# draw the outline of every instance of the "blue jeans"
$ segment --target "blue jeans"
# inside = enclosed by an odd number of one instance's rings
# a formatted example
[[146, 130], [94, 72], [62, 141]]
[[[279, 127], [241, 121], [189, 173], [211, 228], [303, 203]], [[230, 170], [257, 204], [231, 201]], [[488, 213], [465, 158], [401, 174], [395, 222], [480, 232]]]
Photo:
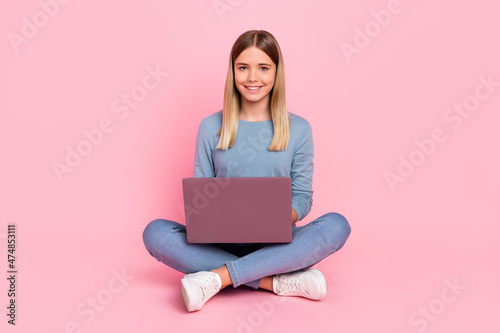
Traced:
[[176, 270], [187, 274], [202, 271], [208, 271], [226, 265], [235, 288], [243, 284], [257, 290], [262, 277], [290, 272], [310, 267], [338, 250], [343, 246], [350, 234], [351, 228], [345, 217], [337, 213], [328, 213], [303, 226], [293, 226], [293, 240], [289, 243], [240, 243], [196, 244], [188, 243], [186, 236], [186, 227], [180, 223], [163, 219], [155, 219], [147, 225], [143, 233], [143, 238], [146, 248], [151, 255], [159, 261]]

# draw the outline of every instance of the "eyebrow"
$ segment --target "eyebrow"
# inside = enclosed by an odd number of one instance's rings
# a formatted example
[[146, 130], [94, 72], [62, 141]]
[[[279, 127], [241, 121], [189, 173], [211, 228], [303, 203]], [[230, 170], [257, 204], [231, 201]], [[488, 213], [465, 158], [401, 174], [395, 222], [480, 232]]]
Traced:
[[[249, 66], [247, 65], [249, 64], [240, 62], [235, 64], [236, 65], [244, 65]], [[260, 63], [257, 65], [262, 66], [260, 65], [273, 66], [270, 64], [264, 63]]]

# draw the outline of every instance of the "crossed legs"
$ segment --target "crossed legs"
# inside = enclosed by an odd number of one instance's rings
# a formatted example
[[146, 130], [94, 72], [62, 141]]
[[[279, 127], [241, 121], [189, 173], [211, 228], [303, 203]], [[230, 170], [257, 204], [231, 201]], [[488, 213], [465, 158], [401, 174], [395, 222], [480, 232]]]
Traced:
[[337, 213], [327, 213], [304, 226], [293, 227], [293, 239], [291, 243], [283, 244], [258, 244], [246, 246], [231, 244], [192, 244], [187, 242], [185, 226], [174, 221], [159, 219], [150, 222], [144, 230], [143, 237], [145, 245], [149, 253], [158, 260], [172, 268], [187, 274], [202, 271], [211, 271], [218, 274], [222, 282], [222, 288], [231, 285], [235, 287], [244, 284], [255, 289], [261, 288], [273, 291], [272, 280], [274, 275], [295, 271], [310, 267], [341, 248], [349, 237], [351, 230], [350, 226], [345, 217]]

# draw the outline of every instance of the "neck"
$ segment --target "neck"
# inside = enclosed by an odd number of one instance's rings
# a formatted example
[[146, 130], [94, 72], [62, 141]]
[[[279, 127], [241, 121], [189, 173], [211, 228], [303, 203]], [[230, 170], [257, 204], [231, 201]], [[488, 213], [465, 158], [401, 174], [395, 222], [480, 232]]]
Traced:
[[251, 121], [259, 121], [271, 119], [271, 111], [269, 105], [269, 98], [266, 98], [254, 103], [246, 101], [242, 101], [240, 112], [240, 118], [244, 120]]

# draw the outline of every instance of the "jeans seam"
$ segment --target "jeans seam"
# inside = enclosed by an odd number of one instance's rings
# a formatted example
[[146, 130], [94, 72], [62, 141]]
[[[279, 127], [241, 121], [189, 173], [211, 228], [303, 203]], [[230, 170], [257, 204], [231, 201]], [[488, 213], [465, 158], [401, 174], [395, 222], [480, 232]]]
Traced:
[[[235, 288], [241, 284], [233, 262], [229, 262], [229, 263], [231, 267], [232, 272], [233, 272], [236, 279], [236, 286], [233, 280], [233, 287], [235, 287]], [[230, 275], [231, 277], [231, 274]]]

